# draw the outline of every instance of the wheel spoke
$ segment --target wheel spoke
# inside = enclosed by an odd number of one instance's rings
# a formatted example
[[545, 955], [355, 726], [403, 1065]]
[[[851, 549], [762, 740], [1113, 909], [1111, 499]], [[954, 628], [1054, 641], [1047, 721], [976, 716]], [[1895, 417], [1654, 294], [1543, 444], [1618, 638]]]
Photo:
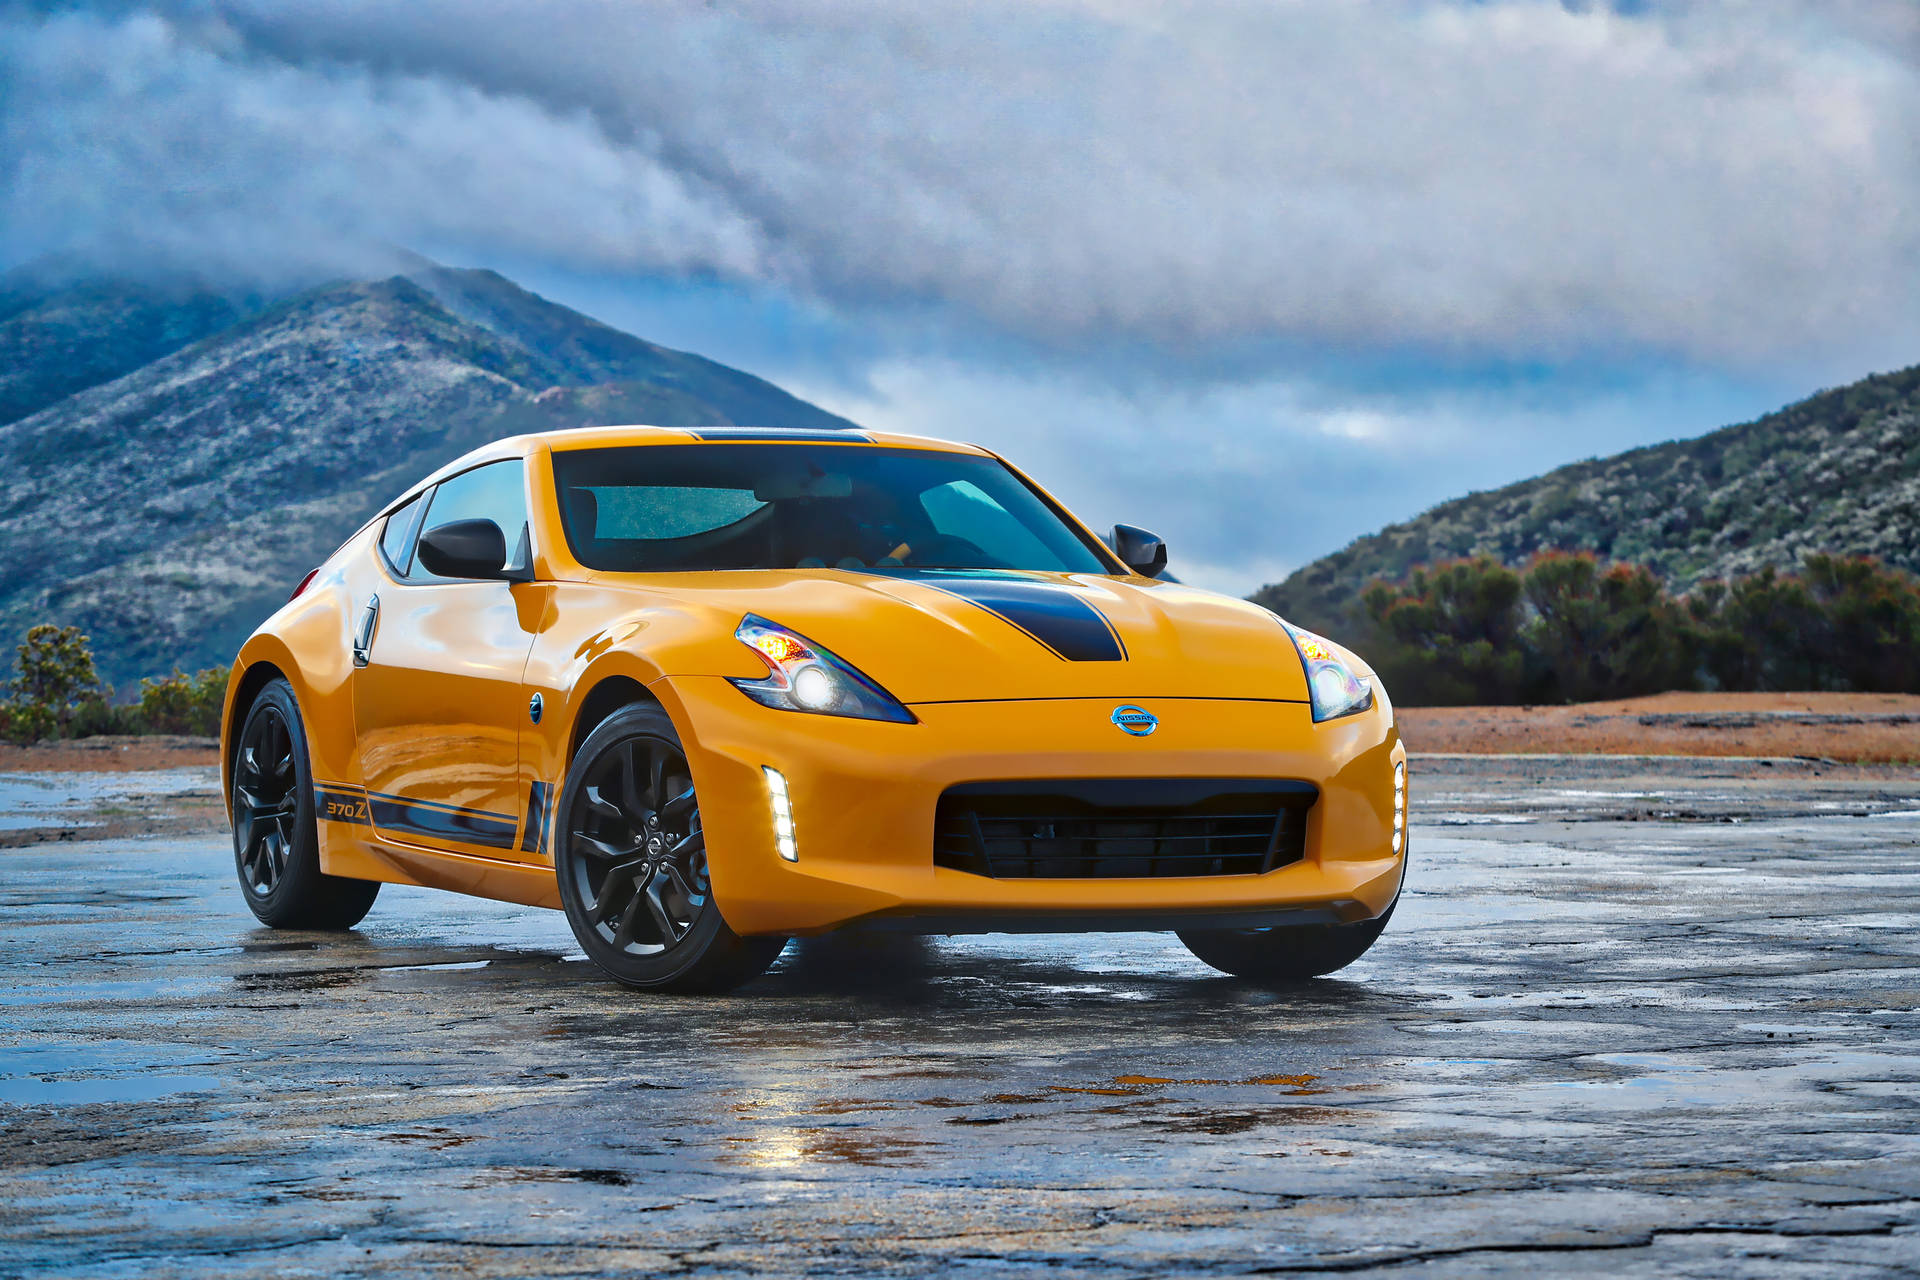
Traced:
[[668, 856], [681, 860], [690, 861], [693, 854], [704, 852], [704, 830], [696, 829], [672, 846]]
[[681, 939], [686, 931], [673, 920], [663, 899], [661, 878], [656, 876], [651, 879], [642, 887], [641, 894], [656, 926], [660, 931], [660, 939], [663, 945], [670, 946]]
[[602, 882], [599, 892], [589, 910], [589, 919], [592, 924], [603, 924], [618, 897], [621, 886], [625, 884], [631, 887], [631, 881], [624, 877], [610, 872]]
[[633, 848], [618, 846], [582, 831], [574, 831], [573, 838], [577, 849], [589, 856], [605, 862], [618, 862], [631, 857], [638, 851]]
[[650, 749], [648, 788], [648, 799], [654, 807], [663, 811], [665, 802], [667, 798], [665, 782], [667, 761], [667, 753], [663, 746], [656, 744]]
[[703, 896], [696, 893], [678, 868], [668, 863], [661, 870], [679, 896], [690, 918], [695, 912], [695, 908], [703, 902]]
[[625, 743], [621, 755], [621, 775], [624, 816], [629, 822], [636, 823], [643, 819], [649, 812], [644, 796], [641, 792], [635, 742]]
[[641, 912], [641, 900], [645, 896], [644, 892], [637, 892], [629, 902], [616, 930], [613, 937], [614, 948], [623, 950], [633, 939], [634, 926]]
[[602, 788], [596, 785], [589, 785], [584, 790], [587, 803], [595, 812], [618, 821], [624, 821], [626, 816], [618, 804], [606, 797]]
[[694, 808], [695, 800], [694, 789], [690, 780], [685, 789], [667, 799], [661, 806], [660, 813], [662, 821], [674, 821]]

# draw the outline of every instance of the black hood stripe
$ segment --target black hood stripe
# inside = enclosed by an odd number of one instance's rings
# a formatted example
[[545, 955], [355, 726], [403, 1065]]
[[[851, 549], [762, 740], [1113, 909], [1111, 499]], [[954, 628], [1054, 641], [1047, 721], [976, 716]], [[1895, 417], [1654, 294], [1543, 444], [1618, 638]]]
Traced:
[[1106, 617], [1080, 594], [1064, 587], [1018, 578], [959, 577], [915, 578], [920, 583], [967, 600], [1010, 623], [1066, 661], [1126, 661], [1125, 645]]
[[873, 442], [873, 438], [865, 433], [849, 429], [716, 428], [689, 428], [690, 433], [702, 441], [725, 442], [748, 441], [797, 442]]

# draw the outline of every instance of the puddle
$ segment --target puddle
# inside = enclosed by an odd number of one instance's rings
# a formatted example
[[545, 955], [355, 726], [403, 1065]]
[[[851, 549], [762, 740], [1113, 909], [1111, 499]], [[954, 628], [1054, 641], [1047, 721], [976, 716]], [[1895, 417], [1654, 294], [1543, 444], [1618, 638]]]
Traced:
[[0, 1079], [0, 1104], [16, 1106], [71, 1106], [107, 1103], [136, 1103], [184, 1093], [214, 1091], [222, 1086], [223, 1081], [211, 1076], [142, 1075], [131, 1077], [88, 1078], [75, 1080], [30, 1078], [20, 1079]]
[[492, 962], [488, 960], [434, 963], [423, 964], [390, 966], [383, 966], [380, 971], [389, 973], [475, 970], [485, 968]]
[[199, 1045], [128, 1040], [101, 1040], [0, 1048], [0, 1104], [19, 1106], [73, 1106], [90, 1104], [141, 1102], [183, 1093], [218, 1090], [225, 1082], [219, 1077], [191, 1072], [232, 1056], [221, 1050]]
[[96, 816], [99, 810], [136, 805], [141, 801], [195, 794], [218, 796], [218, 771], [211, 767], [191, 767], [168, 770], [122, 772], [0, 773], [0, 830], [26, 830], [54, 825], [80, 827], [97, 825]]

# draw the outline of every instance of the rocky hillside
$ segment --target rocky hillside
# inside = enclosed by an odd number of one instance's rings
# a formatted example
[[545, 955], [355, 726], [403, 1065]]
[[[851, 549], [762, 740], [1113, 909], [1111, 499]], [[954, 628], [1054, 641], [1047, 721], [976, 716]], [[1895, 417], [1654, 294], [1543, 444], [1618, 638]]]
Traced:
[[1306, 625], [1337, 626], [1347, 618], [1365, 584], [1376, 577], [1399, 578], [1417, 564], [1485, 554], [1515, 566], [1543, 549], [1588, 550], [1610, 559], [1645, 563], [1680, 591], [1704, 579], [1750, 573], [1764, 566], [1796, 567], [1809, 550], [1872, 555], [1908, 571], [1920, 572], [1920, 370], [1919, 366], [1822, 393], [1750, 423], [1557, 469], [1537, 478], [1444, 503], [1416, 518], [1365, 537], [1255, 594], [1254, 599]]
[[87, 283], [33, 296], [0, 292], [0, 408], [0, 487], [0, 636], [16, 636], [35, 621], [75, 622], [92, 634], [104, 673], [123, 689], [168, 667], [224, 664], [247, 632], [284, 598], [293, 583], [399, 489], [426, 471], [489, 439], [534, 427], [642, 420], [668, 425], [851, 425], [756, 378], [696, 356], [656, 346], [530, 294], [491, 272], [427, 267], [387, 280], [330, 284], [267, 305], [208, 294]]

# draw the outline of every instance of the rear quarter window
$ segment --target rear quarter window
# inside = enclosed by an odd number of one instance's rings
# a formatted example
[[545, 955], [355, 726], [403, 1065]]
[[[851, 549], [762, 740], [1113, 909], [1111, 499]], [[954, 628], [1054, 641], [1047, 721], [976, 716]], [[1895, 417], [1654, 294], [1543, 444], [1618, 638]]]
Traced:
[[387, 518], [380, 539], [380, 549], [390, 568], [399, 576], [404, 576], [410, 572], [419, 513], [425, 496], [419, 495], [390, 514]]

